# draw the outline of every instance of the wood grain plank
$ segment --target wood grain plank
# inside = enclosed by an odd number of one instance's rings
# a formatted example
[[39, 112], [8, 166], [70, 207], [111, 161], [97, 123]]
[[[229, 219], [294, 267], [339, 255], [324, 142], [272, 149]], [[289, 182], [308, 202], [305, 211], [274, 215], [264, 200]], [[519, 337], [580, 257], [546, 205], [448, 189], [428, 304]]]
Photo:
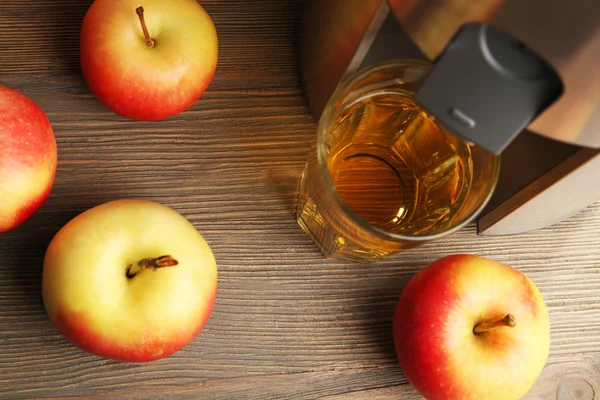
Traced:
[[553, 365], [546, 367], [541, 376], [523, 400], [538, 400], [545, 399], [568, 400], [595, 400], [600, 398], [600, 370], [596, 365], [584, 362], [568, 362], [563, 364]]
[[[225, 400], [241, 398], [250, 400], [254, 399], [277, 400], [283, 398], [293, 398], [298, 400], [321, 398], [337, 393], [361, 392], [369, 379], [376, 379], [382, 374], [387, 375], [384, 368], [357, 369], [333, 369], [328, 371], [279, 375], [277, 374], [238, 378], [208, 380], [198, 385], [186, 384], [184, 379], [157, 379], [145, 386], [132, 391], [127, 385], [113, 386], [109, 388], [101, 388], [93, 395], [77, 397], [82, 400], [94, 400], [105, 399], [108, 393], [111, 399], [167, 399], [171, 398], [190, 399], [207, 398]], [[393, 379], [389, 381], [378, 379], [380, 387], [390, 386], [398, 387], [399, 380]], [[414, 390], [405, 385], [405, 393], [413, 393], [413, 400], [421, 397], [414, 397]]]
[[[89, 93], [78, 67], [78, 29], [90, 1], [70, 0], [26, 0], [19, 2], [0, 2], [0, 81], [29, 95], [45, 109], [56, 131], [59, 148], [59, 168], [53, 193], [41, 210], [21, 227], [0, 236], [0, 399], [83, 397], [91, 399], [118, 398], [312, 399], [327, 398], [418, 398], [403, 376], [395, 358], [391, 332], [391, 319], [397, 297], [406, 283], [420, 268], [437, 258], [462, 251], [492, 258], [524, 270], [540, 288], [550, 310], [552, 338], [548, 369], [572, 371], [572, 363], [585, 363], [587, 373], [600, 369], [600, 202], [561, 224], [537, 232], [510, 237], [477, 237], [474, 224], [451, 236], [368, 267], [324, 259], [293, 220], [298, 180], [316, 129], [303, 95], [298, 70], [297, 40], [303, 0], [202, 1], [216, 23], [220, 41], [220, 59], [216, 75], [207, 93], [187, 112], [157, 124], [124, 120], [109, 112]], [[122, 197], [148, 198], [169, 205], [191, 220], [213, 248], [219, 267], [219, 289], [214, 311], [204, 331], [182, 351], [167, 359], [147, 364], [124, 364], [87, 355], [72, 346], [54, 330], [45, 314], [40, 293], [42, 264], [46, 246], [62, 225], [87, 208]]]

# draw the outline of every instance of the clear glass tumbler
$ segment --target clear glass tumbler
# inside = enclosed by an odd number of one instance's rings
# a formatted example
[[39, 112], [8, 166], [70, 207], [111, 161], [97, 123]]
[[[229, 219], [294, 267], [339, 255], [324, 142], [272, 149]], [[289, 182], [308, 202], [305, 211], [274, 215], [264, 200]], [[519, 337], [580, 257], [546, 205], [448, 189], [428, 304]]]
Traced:
[[432, 68], [428, 62], [399, 60], [371, 66], [343, 79], [326, 106], [319, 122], [316, 143], [312, 146], [301, 181], [297, 213], [297, 222], [313, 240], [325, 256], [361, 262], [371, 262], [454, 232], [470, 222], [485, 206], [492, 194], [498, 178], [500, 158], [483, 149], [460, 140], [444, 131], [426, 111], [411, 98]]

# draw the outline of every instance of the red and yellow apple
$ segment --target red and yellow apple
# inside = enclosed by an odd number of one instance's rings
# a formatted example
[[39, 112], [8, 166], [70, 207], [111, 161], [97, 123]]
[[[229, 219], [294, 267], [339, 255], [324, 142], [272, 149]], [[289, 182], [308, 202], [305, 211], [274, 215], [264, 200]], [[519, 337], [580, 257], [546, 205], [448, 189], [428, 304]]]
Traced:
[[132, 119], [150, 121], [165, 119], [184, 111], [199, 99], [211, 82], [216, 68], [218, 55], [218, 43], [217, 34], [211, 18], [196, 0], [96, 0], [89, 9], [83, 21], [80, 36], [80, 58], [83, 75], [91, 90], [104, 105], [119, 115]]
[[21, 224], [34, 214], [41, 206], [50, 194], [55, 177], [57, 162], [57, 150], [55, 138], [50, 122], [41, 108], [32, 100], [26, 96], [16, 91], [0, 85], [0, 233], [7, 231]]
[[454, 255], [437, 260], [416, 274], [409, 282], [400, 296], [393, 320], [393, 335], [398, 358], [405, 375], [414, 387], [428, 400], [513, 400], [520, 399], [532, 387], [544, 367], [549, 351], [549, 318], [543, 298], [534, 283], [523, 273], [516, 269], [489, 259], [471, 255]]
[[201, 235], [188, 220], [171, 208], [151, 201], [124, 199], [109, 202], [87, 210], [70, 221], [52, 239], [45, 256], [43, 274], [43, 300], [51, 321], [67, 339], [82, 349], [96, 355], [121, 361], [142, 362], [163, 358], [180, 350], [196, 337], [207, 321], [212, 311], [217, 287], [217, 267], [212, 251]]

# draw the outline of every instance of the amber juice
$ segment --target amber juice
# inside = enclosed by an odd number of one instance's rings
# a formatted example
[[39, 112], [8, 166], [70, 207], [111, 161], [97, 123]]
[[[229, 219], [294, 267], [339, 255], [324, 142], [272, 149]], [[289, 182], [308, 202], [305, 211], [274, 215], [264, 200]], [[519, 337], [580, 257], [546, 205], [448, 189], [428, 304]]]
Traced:
[[419, 66], [409, 66], [364, 74], [354, 88], [341, 86], [334, 95], [320, 122], [317, 143], [312, 149], [302, 177], [296, 219], [325, 255], [345, 259], [369, 262], [444, 235], [462, 226], [480, 210], [489, 198], [496, 182], [499, 163], [497, 158], [479, 148], [472, 147], [443, 130], [427, 112], [414, 102], [407, 81], [389, 77], [407, 75], [418, 76]]
[[468, 194], [472, 173], [469, 147], [459, 140], [441, 130], [429, 116], [405, 95], [388, 92], [365, 97], [352, 104], [341, 114], [332, 131], [329, 144], [328, 168], [338, 193], [348, 206], [369, 223], [387, 231], [416, 235], [442, 230], [460, 208]]
[[[459, 140], [443, 131], [425, 112], [403, 93], [385, 92], [363, 97], [351, 104], [341, 113], [328, 138], [326, 146], [328, 150], [327, 165], [334, 186], [342, 200], [361, 218], [380, 229], [405, 235], [423, 235], [443, 230], [461, 207], [469, 192], [472, 170], [469, 147]], [[300, 210], [301, 219], [314, 219], [304, 223], [308, 226], [317, 224], [324, 219], [317, 215], [314, 202], [308, 197]], [[325, 229], [314, 229], [312, 233], [319, 236], [312, 238], [317, 242], [326, 242], [333, 234]], [[332, 210], [322, 209], [318, 213], [332, 213]], [[337, 242], [347, 242], [341, 235]]]

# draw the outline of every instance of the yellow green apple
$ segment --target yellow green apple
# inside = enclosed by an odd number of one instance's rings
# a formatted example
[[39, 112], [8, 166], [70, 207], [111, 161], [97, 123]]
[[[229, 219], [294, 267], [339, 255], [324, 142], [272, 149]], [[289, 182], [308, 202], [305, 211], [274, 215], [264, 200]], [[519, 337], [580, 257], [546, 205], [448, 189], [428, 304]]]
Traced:
[[101, 204], [80, 214], [65, 225], [53, 238], [46, 251], [43, 273], [43, 300], [51, 321], [67, 339], [82, 349], [96, 355], [122, 361], [143, 362], [163, 358], [180, 350], [196, 337], [207, 321], [212, 311], [217, 287], [217, 269], [215, 259], [209, 245], [189, 221], [173, 209], [151, 201], [124, 199]]
[[514, 268], [489, 259], [471, 255], [453, 255], [438, 260], [423, 269], [410, 280], [399, 298], [393, 320], [393, 336], [399, 362], [408, 380], [427, 400], [517, 400], [527, 393], [539, 376], [547, 360], [549, 349], [549, 318], [543, 298], [535, 285], [525, 274]]
[[49, 195], [53, 186], [57, 164], [57, 147], [52, 127], [45, 113], [33, 100], [21, 93], [7, 87], [0, 85], [0, 233], [13, 229], [31, 217], [42, 205]]
[[90, 89], [103, 104], [116, 113], [127, 118], [148, 121], [161, 120], [177, 114], [190, 107], [204, 92], [210, 84], [216, 69], [218, 54], [217, 32], [209, 15], [196, 0], [95, 0], [84, 17], [80, 34], [80, 59], [83, 75]]

